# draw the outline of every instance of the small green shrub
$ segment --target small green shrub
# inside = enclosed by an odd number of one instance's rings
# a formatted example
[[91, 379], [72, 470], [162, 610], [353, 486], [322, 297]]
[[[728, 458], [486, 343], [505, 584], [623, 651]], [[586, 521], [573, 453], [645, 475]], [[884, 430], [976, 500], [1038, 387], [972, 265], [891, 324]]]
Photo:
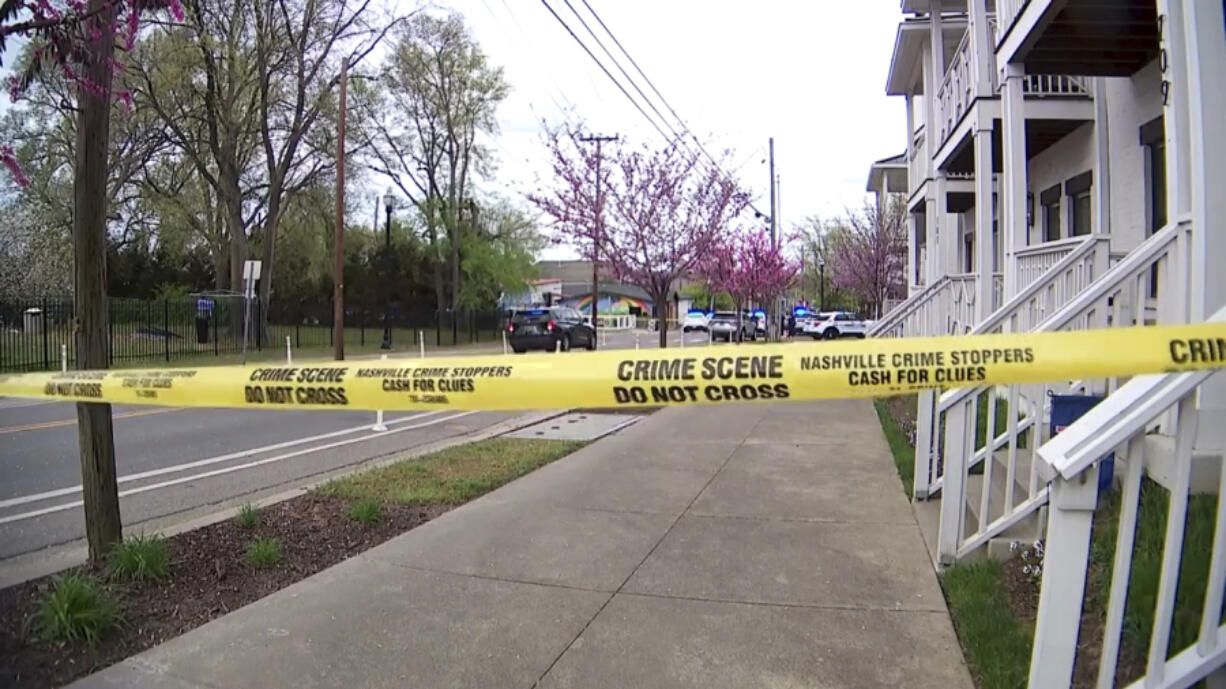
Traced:
[[48, 641], [83, 642], [92, 648], [110, 630], [122, 623], [121, 609], [118, 601], [92, 578], [75, 573], [53, 579], [53, 587], [39, 603], [34, 621], [34, 625], [40, 637]]
[[123, 540], [114, 546], [108, 557], [108, 571], [116, 578], [133, 581], [164, 580], [169, 576], [170, 559], [165, 539], [157, 534], [147, 536], [143, 534]]
[[245, 553], [245, 559], [251, 566], [259, 568], [274, 566], [280, 562], [282, 558], [281, 548], [278, 540], [274, 538], [263, 538], [250, 542]]
[[248, 529], [253, 529], [259, 525], [261, 520], [258, 510], [248, 502], [240, 508], [234, 519], [235, 523], [241, 528]]
[[382, 516], [380, 503], [376, 499], [367, 498], [355, 503], [349, 510], [348, 515], [351, 519], [359, 523], [369, 525], [378, 524], [381, 520]]

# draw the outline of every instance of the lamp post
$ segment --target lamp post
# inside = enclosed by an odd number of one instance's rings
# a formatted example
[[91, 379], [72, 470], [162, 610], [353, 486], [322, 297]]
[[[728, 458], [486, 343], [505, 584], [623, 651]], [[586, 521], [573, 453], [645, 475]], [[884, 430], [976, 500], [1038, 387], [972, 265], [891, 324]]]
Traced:
[[818, 260], [817, 264], [819, 269], [819, 290], [820, 294], [819, 301], [819, 311], [825, 311], [824, 298], [824, 286], [825, 288], [824, 274], [825, 262], [824, 257], [818, 255]]
[[385, 229], [385, 248], [384, 257], [386, 274], [385, 279], [386, 298], [383, 319], [384, 330], [381, 348], [386, 350], [391, 348], [390, 310], [392, 291], [392, 262], [390, 234], [392, 213], [395, 199], [389, 188], [383, 199], [386, 214]]

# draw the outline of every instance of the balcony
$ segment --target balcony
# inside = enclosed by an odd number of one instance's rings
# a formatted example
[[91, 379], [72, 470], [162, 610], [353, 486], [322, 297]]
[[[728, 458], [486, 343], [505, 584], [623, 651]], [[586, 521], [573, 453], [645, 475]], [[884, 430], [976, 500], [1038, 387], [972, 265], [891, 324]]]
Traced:
[[1047, 272], [1068, 255], [1085, 243], [1086, 237], [1071, 237], [1066, 239], [1048, 242], [1024, 248], [1016, 252], [1017, 291], [1022, 291]]
[[969, 43], [971, 34], [969, 30], [965, 32], [952, 58], [936, 95], [937, 116], [940, 135], [939, 142], [944, 143], [962, 117], [966, 113], [974, 99], [974, 71], [971, 64]]
[[1130, 76], [1160, 55], [1157, 8], [1153, 0], [1114, 0], [1110, 2], [1095, 0], [996, 0], [996, 10], [1000, 21], [995, 33], [997, 62], [1002, 65], [1006, 63], [1023, 64], [1027, 73], [1069, 73], [1093, 76]]

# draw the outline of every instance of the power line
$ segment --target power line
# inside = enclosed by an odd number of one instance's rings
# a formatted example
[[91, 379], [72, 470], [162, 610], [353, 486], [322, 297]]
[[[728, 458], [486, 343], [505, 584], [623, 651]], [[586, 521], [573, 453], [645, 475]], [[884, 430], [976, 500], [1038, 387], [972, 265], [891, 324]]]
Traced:
[[599, 15], [586, 0], [581, 0], [583, 4], [630, 62], [634, 68], [677, 121], [681, 126], [682, 130], [689, 135], [699, 149], [718, 170], [723, 171], [719, 164], [709, 153], [684, 120], [676, 111], [624, 47], [613, 33], [603, 21]]
[[542, 3], [554, 17], [597, 65], [644, 117], [667, 141], [673, 141], [648, 114], [596, 56], [549, 4], [546, 0], [541, 0]]
[[[630, 84], [648, 106], [672, 133], [675, 139], [682, 138], [680, 133], [673, 127], [650, 99], [627, 72], [574, 7], [569, 0], [562, 0], [580, 22], [584, 28], [614, 65]], [[596, 17], [598, 21], [600, 17]]]
[[[659, 99], [666, 109], [670, 112], [680, 125], [682, 131], [690, 137], [699, 150], [710, 162], [716, 171], [729, 178], [733, 177], [732, 173], [726, 171], [714, 157], [710, 154], [702, 143], [685, 121], [677, 112], [675, 108], [671, 105], [633, 57], [624, 46], [599, 15], [592, 7], [587, 0], [580, 0], [599, 25], [609, 36], [618, 48], [626, 57], [637, 72], [647, 84], [650, 89]], [[636, 90], [647, 100], [645, 94], [635, 86]], [[652, 106], [653, 110], [664, 119], [656, 108]], [[757, 208], [750, 204], [754, 211], [761, 214]], [[688, 151], [689, 149], [688, 143], [682, 143]], [[610, 58], [617, 64], [617, 60], [610, 55]], [[564, 0], [569, 7], [570, 5], [569, 0]], [[633, 85], [633, 80], [627, 75], [626, 75]], [[604, 47], [597, 38], [598, 44]], [[621, 73], [626, 74], [623, 69]], [[609, 50], [605, 50], [607, 55]], [[579, 21], [583, 22], [582, 17]], [[574, 12], [573, 6], [571, 11]], [[590, 27], [588, 32], [591, 33]], [[650, 100], [647, 101], [651, 105]], [[670, 126], [670, 130], [674, 129]], [[584, 25], [587, 28], [586, 22]]]

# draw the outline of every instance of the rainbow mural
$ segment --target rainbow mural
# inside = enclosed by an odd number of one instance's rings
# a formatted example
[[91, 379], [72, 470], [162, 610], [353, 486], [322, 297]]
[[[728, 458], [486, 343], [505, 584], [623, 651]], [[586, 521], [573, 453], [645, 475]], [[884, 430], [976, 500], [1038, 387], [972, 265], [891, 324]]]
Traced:
[[[602, 297], [597, 305], [598, 314], [615, 315], [629, 315], [632, 308], [637, 308], [641, 314], [647, 315], [651, 314], [651, 305], [647, 302], [636, 298], [621, 296], [612, 296], [608, 297]], [[566, 300], [564, 304], [585, 313], [590, 312], [591, 294], [572, 300]]]

